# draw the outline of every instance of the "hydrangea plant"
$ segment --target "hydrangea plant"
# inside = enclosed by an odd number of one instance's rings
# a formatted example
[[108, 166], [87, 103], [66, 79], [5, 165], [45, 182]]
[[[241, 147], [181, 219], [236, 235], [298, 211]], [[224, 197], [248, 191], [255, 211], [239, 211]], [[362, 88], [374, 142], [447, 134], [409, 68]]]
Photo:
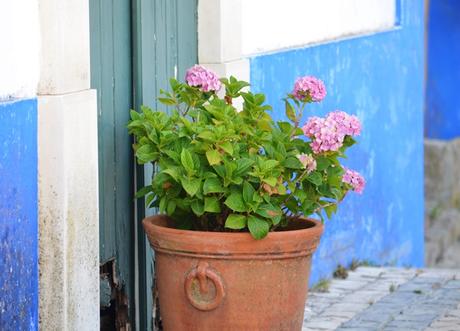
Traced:
[[[161, 90], [159, 101], [170, 108], [168, 112], [155, 111], [143, 106], [140, 112], [132, 111], [128, 129], [135, 138], [134, 150], [139, 164], [153, 163], [157, 165], [151, 184], [143, 188], [137, 193], [137, 197], [146, 196], [146, 206], [155, 207], [175, 220], [178, 228], [206, 231], [249, 231], [255, 239], [261, 239], [270, 232], [285, 227], [292, 219], [315, 214], [322, 219], [335, 213], [338, 205], [351, 189], [361, 194], [366, 183], [358, 172], [344, 168], [339, 160], [345, 156], [346, 149], [355, 144], [354, 136], [360, 135], [361, 125], [357, 117], [341, 111], [332, 112], [325, 117], [311, 117], [303, 127], [300, 122], [305, 108], [310, 103], [322, 101], [327, 92], [322, 81], [310, 76], [298, 78], [291, 93], [284, 100], [287, 120], [275, 122], [268, 113], [273, 108], [265, 103], [265, 95], [245, 90], [249, 84], [232, 77], [219, 79], [215, 73], [197, 65], [187, 70], [185, 82], [170, 79], [170, 91]], [[242, 109], [237, 109], [232, 103], [237, 98], [242, 98]], [[225, 90], [222, 98], [217, 93], [223, 86]]]

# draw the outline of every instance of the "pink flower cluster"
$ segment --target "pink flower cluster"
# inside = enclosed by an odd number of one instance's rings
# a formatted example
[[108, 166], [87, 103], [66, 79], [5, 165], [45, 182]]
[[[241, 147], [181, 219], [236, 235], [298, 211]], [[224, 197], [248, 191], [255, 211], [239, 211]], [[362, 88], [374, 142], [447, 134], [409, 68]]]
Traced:
[[202, 92], [219, 91], [222, 85], [217, 75], [213, 71], [209, 70], [204, 67], [199, 65], [195, 65], [187, 70], [185, 79], [188, 85], [201, 88]]
[[362, 175], [357, 172], [347, 168], [344, 168], [345, 172], [342, 178], [342, 182], [351, 185], [353, 190], [358, 193], [361, 194], [363, 191], [366, 183], [365, 180]]
[[311, 145], [313, 152], [317, 154], [319, 153], [331, 151], [338, 151], [342, 147], [345, 136], [349, 135], [352, 136], [360, 134], [361, 129], [361, 125], [358, 118], [354, 115], [350, 115], [342, 111], [336, 111], [330, 113], [324, 118], [314, 116], [309, 118], [309, 119], [302, 129], [306, 136], [312, 139]]
[[316, 161], [313, 157], [312, 155], [308, 154], [299, 154], [301, 155], [297, 155], [297, 157], [307, 171], [307, 173], [311, 173], [312, 171], [316, 170], [317, 165]]
[[303, 77], [300, 77], [296, 80], [292, 94], [293, 94], [295, 98], [301, 101], [305, 101], [310, 97], [312, 101], [317, 102], [323, 100], [326, 95], [326, 90], [325, 86], [323, 82], [317, 78], [312, 76], [307, 76]]
[[326, 116], [336, 122], [339, 127], [339, 130], [346, 135], [355, 136], [360, 134], [361, 130], [361, 124], [358, 118], [354, 115], [350, 115], [345, 112], [338, 110], [330, 113]]

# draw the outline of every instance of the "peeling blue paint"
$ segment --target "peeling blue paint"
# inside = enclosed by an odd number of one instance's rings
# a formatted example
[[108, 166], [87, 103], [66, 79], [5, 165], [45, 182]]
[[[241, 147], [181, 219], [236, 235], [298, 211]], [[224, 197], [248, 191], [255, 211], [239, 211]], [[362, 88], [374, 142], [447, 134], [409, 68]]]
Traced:
[[29, 99], [9, 102], [0, 102], [0, 247], [0, 330], [38, 330], [38, 247], [37, 206], [37, 103], [36, 99]]
[[452, 139], [460, 136], [460, 99], [458, 96], [458, 88], [460, 84], [460, 35], [460, 2], [457, 0], [438, 0], [434, 1], [430, 1], [428, 24], [428, 43], [426, 101], [425, 126], [426, 136], [430, 138], [443, 139]]
[[338, 41], [307, 48], [259, 56], [251, 58], [251, 78], [252, 90], [267, 92], [267, 101], [274, 106], [274, 118], [284, 119], [284, 108], [281, 98], [292, 89], [293, 83], [298, 76], [315, 75], [325, 82], [328, 92], [326, 99], [320, 104], [310, 105], [308, 115], [322, 115], [337, 108], [357, 115], [363, 123], [363, 132], [359, 139], [359, 144], [351, 149], [346, 165], [363, 173], [367, 180], [367, 186], [363, 195], [350, 194], [341, 206], [338, 215], [326, 223], [326, 230], [318, 250], [314, 256], [311, 283], [330, 276], [339, 263], [347, 265], [354, 259], [371, 261], [377, 264], [392, 264], [400, 266], [422, 266], [424, 254], [423, 186], [423, 74], [424, 12], [423, 1], [402, 1], [399, 25], [390, 31]]

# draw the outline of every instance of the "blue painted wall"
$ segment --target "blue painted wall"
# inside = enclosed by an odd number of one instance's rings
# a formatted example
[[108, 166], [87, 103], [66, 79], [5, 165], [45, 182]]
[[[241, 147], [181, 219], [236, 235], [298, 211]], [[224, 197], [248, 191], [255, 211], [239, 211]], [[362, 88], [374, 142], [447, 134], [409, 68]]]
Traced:
[[285, 93], [291, 91], [295, 78], [305, 75], [315, 75], [325, 82], [328, 92], [325, 100], [320, 104], [311, 105], [308, 115], [322, 115], [332, 110], [339, 109], [358, 115], [362, 122], [364, 129], [357, 146], [351, 149], [346, 165], [361, 172], [367, 178], [367, 186], [362, 196], [351, 193], [342, 204], [337, 216], [326, 224], [326, 230], [318, 250], [314, 257], [311, 282], [315, 282], [324, 277], [330, 277], [338, 263], [348, 265], [352, 259], [367, 260], [379, 264], [422, 266], [424, 253], [423, 220], [423, 72], [424, 15], [423, 1], [402, 1], [400, 26], [386, 32], [344, 40], [307, 48], [260, 56], [251, 59], [251, 75], [252, 91], [265, 91], [269, 103], [274, 105], [275, 118], [284, 119], [284, 106], [281, 99]]
[[425, 128], [426, 136], [430, 138], [445, 139], [449, 139], [460, 137], [460, 100], [458, 92], [460, 84], [460, 1], [456, 0], [436, 0], [430, 2], [428, 17], [428, 41], [427, 74]]
[[38, 330], [38, 247], [37, 206], [37, 103], [35, 99], [7, 102], [0, 102], [0, 330]]

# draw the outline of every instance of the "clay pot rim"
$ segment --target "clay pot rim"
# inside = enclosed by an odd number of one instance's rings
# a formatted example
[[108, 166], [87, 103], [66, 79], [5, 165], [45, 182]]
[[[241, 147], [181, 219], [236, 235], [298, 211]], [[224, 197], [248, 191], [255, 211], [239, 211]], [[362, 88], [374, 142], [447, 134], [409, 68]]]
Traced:
[[309, 218], [298, 218], [303, 222], [307, 221], [314, 226], [308, 228], [270, 232], [264, 239], [256, 240], [247, 232], [212, 232], [176, 229], [166, 226], [168, 219], [166, 215], [155, 215], [144, 219], [143, 224], [152, 247], [157, 252], [196, 257], [240, 259], [257, 259], [290, 258], [311, 255], [316, 248], [323, 231], [323, 225], [320, 221]]
[[[207, 236], [211, 235], [219, 238], [220, 237], [225, 238], [237, 236], [241, 236], [245, 237], [250, 236], [250, 232], [229, 232], [207, 231], [187, 230], [174, 228], [166, 225], [167, 221], [167, 216], [163, 215], [155, 215], [146, 217], [143, 221], [143, 224], [148, 223], [154, 228], [159, 229], [163, 232], [168, 232], [176, 234], [185, 234], [190, 235], [191, 233], [195, 234], [199, 236]], [[298, 218], [303, 222], [308, 222], [313, 225], [305, 228], [298, 229], [269, 232], [267, 236], [261, 240], [271, 238], [275, 239], [275, 237], [280, 236], [285, 237], [286, 234], [290, 234], [295, 235], [302, 233], [306, 231], [316, 231], [321, 229], [321, 233], [322, 231], [323, 225], [321, 221], [312, 218], [302, 217]]]

